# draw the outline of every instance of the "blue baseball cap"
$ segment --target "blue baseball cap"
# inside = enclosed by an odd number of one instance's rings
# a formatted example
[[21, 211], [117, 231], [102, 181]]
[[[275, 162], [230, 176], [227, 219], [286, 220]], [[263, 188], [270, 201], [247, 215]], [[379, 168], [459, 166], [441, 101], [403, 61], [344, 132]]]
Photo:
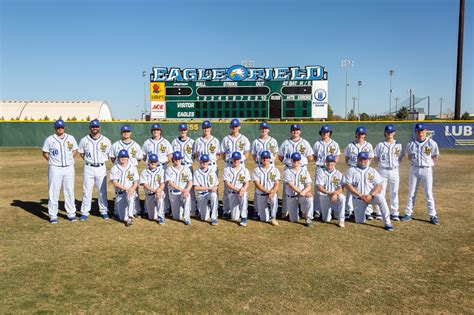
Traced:
[[416, 131], [421, 130], [426, 130], [427, 128], [425, 124], [423, 123], [418, 123], [415, 125], [415, 129]]
[[150, 154], [149, 157], [149, 162], [158, 162], [158, 156], [155, 154]]
[[260, 154], [260, 158], [262, 159], [267, 158], [271, 158], [271, 153], [268, 151], [264, 151]]
[[301, 159], [302, 158], [300, 153], [299, 152], [295, 152], [291, 154], [291, 159], [296, 161], [300, 161]]
[[211, 122], [209, 120], [205, 120], [202, 124], [202, 128], [204, 129], [207, 128], [211, 128], [212, 126]]
[[389, 124], [385, 126], [384, 132], [389, 133], [395, 132], [396, 130], [394, 126], [395, 125]]
[[328, 125], [325, 125], [321, 126], [321, 128], [319, 132], [320, 136], [323, 133], [332, 132], [332, 130], [330, 126]]
[[56, 120], [54, 124], [54, 128], [65, 128], [65, 122], [61, 119], [57, 119], [59, 120]]
[[200, 158], [200, 161], [203, 162], [209, 162], [210, 160], [210, 159], [209, 155], [205, 154], [202, 154]]
[[233, 152], [231, 156], [232, 159], [235, 160], [240, 160], [241, 158], [241, 153], [239, 152]]
[[230, 127], [235, 127], [240, 126], [240, 121], [238, 119], [234, 118], [235, 119], [232, 119], [230, 123]]
[[369, 159], [369, 153], [364, 151], [362, 153], [361, 151], [358, 155], [358, 158], [361, 159]]
[[188, 125], [185, 123], [183, 123], [179, 125], [179, 130], [188, 130]]
[[260, 124], [260, 129], [267, 128], [265, 129], [270, 129], [270, 126], [268, 122], [265, 121]]
[[152, 124], [150, 129], [151, 131], [156, 130], [161, 130], [161, 125], [159, 124]]
[[174, 153], [173, 151], [172, 158], [174, 160], [179, 160], [183, 158], [182, 155], [181, 151], [175, 151]]
[[301, 126], [298, 124], [292, 124], [291, 126], [291, 130], [301, 130]]
[[328, 155], [326, 158], [326, 162], [336, 162], [336, 156], [332, 155]]
[[121, 132], [131, 132], [132, 130], [131, 126], [129, 125], [123, 125], [121, 128]]
[[365, 127], [361, 126], [360, 126], [356, 128], [355, 133], [358, 134], [366, 134], [367, 132]]
[[129, 157], [129, 154], [127, 150], [123, 149], [119, 151], [118, 155], [119, 159], [121, 157]]
[[93, 119], [95, 120], [90, 121], [90, 127], [100, 127], [100, 121], [97, 119]]

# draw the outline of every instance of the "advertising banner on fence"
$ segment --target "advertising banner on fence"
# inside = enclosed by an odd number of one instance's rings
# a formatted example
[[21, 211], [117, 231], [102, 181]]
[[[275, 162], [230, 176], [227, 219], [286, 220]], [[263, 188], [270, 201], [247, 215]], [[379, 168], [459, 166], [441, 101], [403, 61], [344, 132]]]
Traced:
[[440, 148], [474, 149], [474, 122], [459, 123], [461, 122], [454, 122], [452, 123], [426, 123], [428, 131], [428, 136], [432, 137], [438, 144]]

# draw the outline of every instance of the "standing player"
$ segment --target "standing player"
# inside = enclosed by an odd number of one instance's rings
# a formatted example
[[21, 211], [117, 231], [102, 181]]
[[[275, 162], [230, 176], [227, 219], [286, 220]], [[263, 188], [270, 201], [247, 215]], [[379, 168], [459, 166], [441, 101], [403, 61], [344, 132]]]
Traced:
[[[292, 167], [292, 161], [291, 157], [293, 153], [298, 152], [300, 155], [300, 161], [299, 163], [300, 167], [304, 168], [308, 165], [308, 161], [313, 161], [313, 155], [314, 153], [309, 142], [302, 138], [301, 137], [301, 126], [298, 124], [291, 124], [291, 138], [284, 141], [280, 147], [278, 155], [279, 155], [279, 160], [285, 164], [284, 171]], [[288, 211], [286, 207], [286, 200], [287, 194], [283, 192], [282, 201], [282, 218], [286, 218], [288, 215]]]
[[[369, 164], [374, 156], [373, 148], [371, 144], [366, 141], [366, 136], [367, 132], [365, 127], [360, 126], [355, 129], [355, 141], [349, 143], [346, 147], [344, 151], [345, 156], [345, 160], [349, 167], [357, 167], [358, 161], [358, 154], [361, 152], [367, 152], [369, 157]], [[346, 218], [350, 218], [353, 213], [353, 206], [352, 197], [349, 190], [347, 191], [346, 200]], [[366, 219], [371, 221], [373, 218], [371, 214], [372, 212], [372, 207], [371, 205], [367, 208]]]
[[81, 212], [80, 220], [83, 221], [87, 220], [90, 212], [91, 206], [92, 192], [95, 184], [98, 190], [98, 202], [100, 214], [103, 219], [109, 219], [108, 212], [107, 187], [107, 175], [106, 164], [111, 146], [111, 141], [100, 133], [101, 128], [99, 120], [95, 119], [90, 122], [90, 134], [82, 138], [79, 144], [78, 151], [81, 156], [84, 160], [83, 189]]
[[299, 219], [299, 208], [300, 206], [304, 217], [306, 218], [306, 227], [313, 227], [313, 197], [311, 193], [311, 183], [312, 181], [308, 169], [301, 166], [302, 155], [298, 152], [294, 152], [291, 156], [291, 168], [287, 168], [284, 172], [284, 176], [285, 188], [284, 192], [286, 195], [286, 208], [289, 212], [289, 217], [291, 222], [297, 222]]
[[148, 167], [142, 171], [140, 178], [140, 185], [144, 186], [145, 198], [145, 207], [147, 210], [149, 220], [153, 220], [158, 222], [162, 226], [165, 222], [164, 212], [165, 186], [165, 176], [163, 168], [158, 168], [158, 156], [155, 154], [151, 154], [148, 158]]
[[110, 180], [115, 188], [115, 211], [118, 215], [119, 220], [124, 222], [127, 227], [133, 224], [135, 201], [137, 195], [136, 191], [138, 186], [138, 182], [139, 178], [137, 168], [129, 159], [129, 152], [125, 149], [121, 149], [117, 155], [118, 159], [117, 163], [112, 168], [110, 172]]
[[48, 170], [48, 213], [50, 217], [50, 224], [57, 224], [58, 203], [61, 187], [63, 188], [65, 207], [69, 221], [73, 222], [77, 220], [74, 193], [74, 178], [75, 174], [74, 163], [74, 156], [76, 155], [78, 147], [75, 138], [71, 135], [65, 133], [65, 122], [60, 119], [54, 123], [55, 133], [45, 139], [42, 149], [43, 157], [47, 160], [49, 165]]
[[367, 207], [371, 204], [378, 205], [381, 210], [383, 218], [385, 231], [393, 231], [389, 215], [388, 206], [384, 197], [381, 193], [382, 188], [382, 184], [384, 180], [375, 169], [369, 167], [370, 156], [368, 152], [360, 152], [358, 155], [358, 162], [357, 167], [350, 167], [343, 176], [343, 183], [353, 197], [353, 202], [355, 218], [355, 223], [364, 224], [366, 221], [366, 215]]
[[250, 173], [241, 163], [242, 156], [240, 152], [234, 152], [231, 154], [232, 166], [224, 168], [223, 176], [224, 184], [228, 187], [229, 198], [230, 216], [232, 220], [236, 221], [240, 218], [241, 219], [240, 226], [247, 226], [248, 202], [248, 190], [250, 178]]
[[180, 164], [183, 157], [180, 151], [175, 151], [172, 155], [173, 166], [167, 169], [165, 177], [169, 187], [169, 195], [173, 219], [178, 220], [184, 219], [184, 222], [187, 226], [191, 224], [190, 217], [190, 190], [193, 183], [192, 174], [190, 169]]
[[209, 161], [209, 168], [218, 174], [217, 164], [217, 160], [220, 155], [220, 141], [211, 134], [212, 129], [212, 125], [209, 120], [205, 120], [202, 124], [203, 135], [197, 139], [194, 143], [193, 154], [195, 159], [200, 160], [202, 155], [208, 155], [210, 160]]
[[[321, 137], [321, 139], [315, 142], [313, 146], [314, 158], [316, 166], [315, 173], [315, 177], [317, 176], [318, 168], [326, 168], [326, 157], [330, 155], [335, 156], [336, 160], [336, 164], [339, 160], [340, 150], [339, 146], [337, 142], [331, 139], [332, 133], [333, 133], [332, 128], [328, 125], [323, 125], [320, 129], [319, 133]], [[320, 217], [320, 206], [318, 188], [315, 184], [315, 190], [313, 207], [314, 211], [315, 217]]]
[[[233, 160], [231, 156], [232, 152], [239, 152], [242, 156], [240, 165], [245, 168], [245, 159], [250, 156], [250, 143], [247, 137], [241, 134], [240, 133], [241, 126], [239, 119], [232, 119], [229, 127], [231, 130], [230, 134], [225, 137], [222, 141], [221, 146], [221, 153], [225, 162], [225, 167], [233, 167]], [[227, 185], [224, 186], [223, 205], [223, 218], [228, 217], [230, 209], [228, 194]]]
[[[254, 140], [251, 147], [251, 151], [253, 159], [256, 163], [257, 168], [262, 165], [262, 161], [260, 157], [262, 152], [266, 151], [270, 152], [270, 164], [272, 165], [274, 164], [275, 156], [278, 152], [278, 144], [277, 140], [269, 135], [270, 126], [269, 123], [264, 121], [260, 125], [260, 136]], [[259, 219], [259, 212], [257, 203], [255, 202], [256, 198], [256, 195], [254, 195], [254, 210], [253, 219]]]
[[275, 226], [279, 225], [276, 218], [278, 207], [278, 198], [277, 194], [280, 184], [280, 172], [275, 166], [271, 164], [272, 153], [269, 151], [262, 151], [260, 157], [261, 165], [254, 170], [252, 177], [256, 186], [254, 203], [255, 207], [259, 209], [260, 220], [264, 222], [269, 222]]
[[342, 173], [335, 169], [337, 157], [333, 155], [326, 155], [326, 166], [318, 168], [315, 183], [317, 188], [317, 192], [320, 196], [319, 199], [322, 215], [322, 220], [325, 222], [330, 222], [332, 218], [332, 211], [336, 214], [339, 222], [338, 227], [345, 228], [345, 196], [343, 195], [342, 180]]
[[[374, 151], [374, 161], [378, 163], [380, 175], [385, 179], [382, 188], [381, 195], [385, 197], [386, 195], [387, 185], [390, 193], [390, 200], [391, 220], [395, 221], [399, 221], [399, 200], [398, 196], [399, 186], [399, 172], [398, 167], [403, 157], [402, 149], [402, 144], [395, 140], [395, 127], [391, 124], [385, 126], [384, 132], [385, 140], [377, 144]], [[381, 220], [382, 216], [379, 208], [377, 208], [376, 220]]]
[[427, 137], [427, 129], [425, 123], [417, 123], [415, 127], [417, 138], [408, 143], [406, 151], [407, 151], [408, 157], [412, 164], [409, 177], [409, 184], [408, 195], [405, 213], [401, 220], [404, 221], [408, 221], [412, 220], [413, 209], [415, 202], [416, 194], [419, 182], [421, 181], [425, 194], [428, 212], [431, 224], [436, 225], [440, 225], [435, 206], [433, 191], [433, 172], [432, 168], [440, 155], [437, 143], [432, 139]]
[[200, 167], [194, 172], [193, 181], [194, 189], [197, 194], [198, 209], [200, 214], [200, 218], [203, 222], [209, 220], [210, 215], [212, 225], [214, 226], [218, 224], [218, 180], [216, 172], [215, 172], [209, 168], [209, 155], [203, 154], [200, 158]]

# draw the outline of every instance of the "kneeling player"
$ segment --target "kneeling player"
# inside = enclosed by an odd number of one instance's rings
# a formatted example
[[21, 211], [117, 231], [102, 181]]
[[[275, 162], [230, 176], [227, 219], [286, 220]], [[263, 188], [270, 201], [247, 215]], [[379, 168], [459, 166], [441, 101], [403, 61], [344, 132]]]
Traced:
[[194, 189], [196, 193], [197, 204], [200, 215], [200, 219], [203, 221], [208, 221], [210, 216], [212, 225], [218, 225], [217, 215], [218, 217], [218, 180], [216, 172], [208, 167], [210, 159], [208, 154], [202, 154], [200, 157], [200, 168], [194, 171], [193, 181]]
[[233, 152], [231, 156], [232, 166], [224, 168], [223, 179], [229, 193], [228, 198], [229, 200], [231, 219], [235, 221], [241, 219], [240, 226], [247, 226], [248, 202], [248, 189], [250, 178], [249, 172], [245, 167], [241, 165], [241, 159], [242, 157], [240, 152]]
[[187, 225], [191, 225], [190, 216], [191, 202], [190, 191], [192, 184], [192, 174], [189, 167], [185, 167], [181, 164], [182, 156], [181, 151], [175, 151], [172, 155], [173, 166], [167, 169], [165, 178], [169, 186], [169, 197], [172, 211], [173, 219], [178, 220], [184, 219], [184, 223]]
[[382, 189], [382, 184], [384, 180], [375, 169], [369, 166], [369, 152], [360, 152], [358, 155], [358, 160], [357, 167], [352, 167], [348, 169], [343, 178], [343, 183], [347, 189], [353, 196], [353, 200], [355, 219], [356, 223], [364, 224], [366, 220], [365, 212], [370, 204], [377, 205], [380, 207], [384, 223], [384, 228], [388, 231], [393, 231], [389, 215], [388, 206], [384, 196], [380, 193]]
[[291, 168], [285, 170], [284, 175], [286, 202], [286, 208], [289, 212], [289, 217], [291, 222], [297, 222], [299, 219], [299, 206], [306, 220], [306, 226], [311, 227], [313, 226], [312, 217], [313, 219], [313, 197], [311, 193], [311, 178], [307, 168], [305, 167], [301, 167], [301, 154], [297, 152], [291, 153]]
[[338, 225], [342, 228], [344, 227], [345, 211], [345, 196], [343, 195], [342, 180], [342, 173], [335, 169], [336, 160], [336, 156], [332, 155], [328, 155], [325, 160], [326, 168], [318, 168], [316, 178], [317, 193], [319, 194], [319, 198], [323, 222], [330, 222], [332, 218], [332, 210], [337, 216], [339, 221]]
[[158, 156], [155, 154], [151, 154], [148, 158], [148, 167], [142, 171], [140, 178], [140, 185], [144, 186], [145, 196], [145, 207], [148, 213], [148, 219], [156, 221], [161, 225], [164, 224], [164, 209], [165, 191], [164, 193], [165, 184], [164, 171], [162, 167], [158, 168]]
[[114, 209], [121, 221], [124, 221], [126, 226], [129, 226], [133, 224], [135, 200], [137, 196], [136, 190], [138, 186], [138, 182], [139, 178], [137, 169], [129, 160], [129, 154], [127, 150], [123, 149], [118, 152], [118, 163], [113, 166], [110, 172], [110, 180], [115, 188], [115, 204]]

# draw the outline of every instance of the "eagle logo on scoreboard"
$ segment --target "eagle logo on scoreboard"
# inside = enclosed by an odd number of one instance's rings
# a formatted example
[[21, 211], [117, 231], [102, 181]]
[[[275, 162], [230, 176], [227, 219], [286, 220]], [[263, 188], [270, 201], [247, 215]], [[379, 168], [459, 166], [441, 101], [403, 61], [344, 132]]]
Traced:
[[235, 65], [235, 66], [230, 67], [227, 72], [227, 76], [230, 77], [228, 78], [234, 81], [241, 81], [245, 80], [248, 76], [249, 72], [247, 68], [243, 66], [239, 65]]

